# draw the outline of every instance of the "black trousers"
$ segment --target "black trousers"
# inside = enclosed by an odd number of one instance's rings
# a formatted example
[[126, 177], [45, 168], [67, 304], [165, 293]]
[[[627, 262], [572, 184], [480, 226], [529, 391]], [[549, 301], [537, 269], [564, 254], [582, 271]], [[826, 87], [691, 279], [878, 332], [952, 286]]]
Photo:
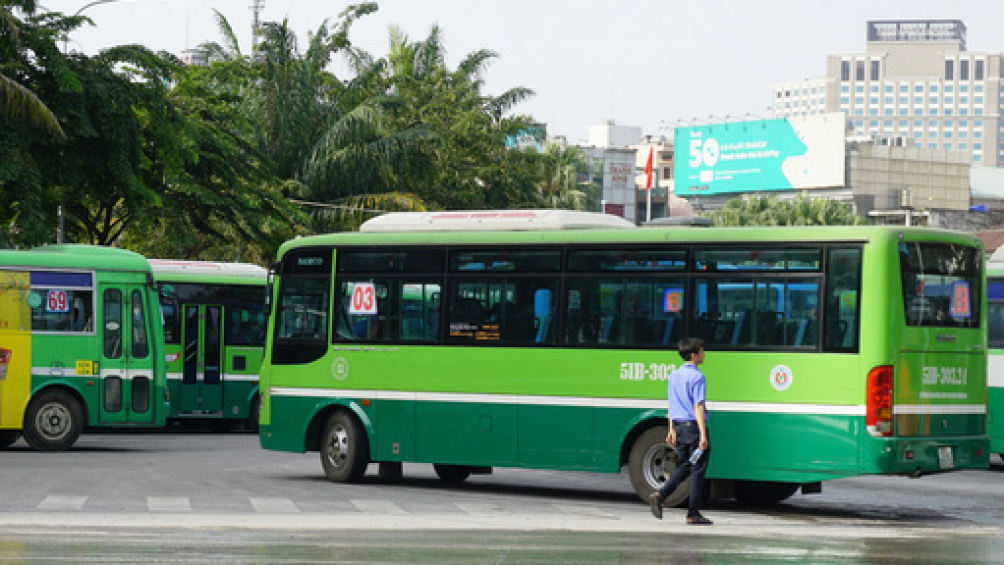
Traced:
[[678, 455], [678, 466], [672, 476], [659, 490], [659, 496], [664, 499], [670, 495], [682, 483], [689, 477], [691, 478], [688, 508], [688, 516], [694, 516], [699, 514], [703, 497], [704, 477], [708, 465], [710, 448], [702, 453], [696, 464], [691, 464], [689, 460], [693, 452], [698, 449], [700, 441], [700, 429], [695, 420], [685, 422], [674, 422], [674, 427], [676, 434], [676, 444], [675, 448]]

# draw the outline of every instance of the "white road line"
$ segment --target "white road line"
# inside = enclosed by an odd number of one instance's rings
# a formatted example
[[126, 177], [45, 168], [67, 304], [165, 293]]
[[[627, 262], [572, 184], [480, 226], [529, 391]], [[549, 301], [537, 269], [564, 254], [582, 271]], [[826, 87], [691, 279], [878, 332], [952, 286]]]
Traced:
[[188, 497], [147, 497], [147, 506], [149, 511], [154, 512], [192, 512], [192, 507]]
[[56, 510], [60, 511], [71, 510], [81, 510], [88, 499], [88, 496], [72, 496], [50, 495], [45, 498], [36, 508], [40, 510]]
[[581, 505], [568, 505], [554, 504], [553, 506], [562, 513], [577, 516], [585, 517], [608, 518], [612, 519], [616, 518], [616, 515], [593, 506]]
[[394, 515], [406, 515], [407, 513], [393, 502], [389, 500], [351, 500], [350, 503], [362, 512], [369, 514]]
[[249, 498], [250, 502], [256, 512], [264, 514], [281, 514], [300, 513], [299, 508], [291, 500], [284, 498]]
[[498, 504], [481, 502], [453, 502], [454, 505], [464, 512], [473, 515], [479, 515], [492, 514], [496, 515], [509, 513], [501, 508]]

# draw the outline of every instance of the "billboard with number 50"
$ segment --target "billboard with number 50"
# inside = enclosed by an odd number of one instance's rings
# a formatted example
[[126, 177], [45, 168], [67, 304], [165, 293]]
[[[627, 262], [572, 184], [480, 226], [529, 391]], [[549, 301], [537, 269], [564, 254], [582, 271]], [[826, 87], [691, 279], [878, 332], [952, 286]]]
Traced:
[[681, 197], [743, 192], [811, 189], [843, 186], [845, 179], [845, 138], [843, 113], [807, 117], [725, 123], [676, 129], [675, 193]]

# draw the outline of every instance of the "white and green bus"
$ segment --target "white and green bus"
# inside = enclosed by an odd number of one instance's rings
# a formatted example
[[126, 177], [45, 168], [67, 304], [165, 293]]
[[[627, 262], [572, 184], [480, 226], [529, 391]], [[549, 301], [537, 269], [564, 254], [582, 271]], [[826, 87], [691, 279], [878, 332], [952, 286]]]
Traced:
[[160, 291], [160, 303], [163, 320], [168, 383], [171, 401], [169, 420], [192, 419], [212, 420], [218, 424], [238, 423], [256, 431], [259, 410], [258, 375], [262, 357], [267, 319], [265, 308], [267, 269], [251, 264], [151, 259], [150, 263]]
[[989, 349], [988, 364], [988, 389], [987, 426], [991, 441], [991, 451], [1000, 454], [1004, 458], [1004, 248], [997, 250], [987, 263], [987, 291], [988, 345]]
[[[626, 465], [635, 491], [645, 499], [677, 466], [676, 453], [666, 445], [667, 377], [681, 362], [675, 344], [686, 335], [705, 340], [712, 453], [708, 473], [713, 495], [758, 502], [783, 500], [798, 491], [817, 493], [823, 480], [872, 474], [908, 476], [987, 467], [985, 302], [982, 247], [974, 236], [930, 229], [879, 227], [760, 228], [639, 228], [608, 215], [557, 211], [391, 213], [366, 222], [359, 232], [301, 238], [282, 245], [273, 275], [271, 313], [262, 372], [261, 444], [264, 448], [291, 452], [320, 451], [323, 470], [332, 481], [358, 480], [372, 461], [396, 475], [402, 462], [431, 463], [443, 480], [458, 481], [496, 466], [619, 473]], [[686, 484], [673, 495], [674, 504], [686, 500]]]
[[168, 410], [162, 332], [158, 317], [156, 288], [150, 266], [142, 256], [125, 250], [81, 245], [54, 245], [26, 251], [0, 251], [0, 449], [13, 445], [21, 435], [36, 449], [49, 451], [70, 449], [85, 427], [163, 427]]

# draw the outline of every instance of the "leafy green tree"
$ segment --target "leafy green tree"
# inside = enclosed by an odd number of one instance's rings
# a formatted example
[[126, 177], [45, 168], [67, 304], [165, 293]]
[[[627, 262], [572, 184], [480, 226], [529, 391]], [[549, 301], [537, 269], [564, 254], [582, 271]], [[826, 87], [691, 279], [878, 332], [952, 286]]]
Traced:
[[[52, 67], [63, 68], [62, 59], [54, 40], [57, 32], [72, 25], [75, 20], [58, 19], [53, 22], [60, 24], [55, 28], [38, 25], [34, 16], [38, 4], [32, 0], [1, 0], [0, 5], [0, 114], [22, 118], [35, 127], [44, 129], [56, 137], [63, 137], [63, 132], [55, 116], [33, 91], [18, 82], [18, 78], [24, 79], [35, 72], [36, 65], [48, 65]], [[14, 13], [15, 8], [27, 15], [29, 19], [26, 26]]]
[[343, 81], [326, 70], [334, 54], [349, 51], [348, 30], [354, 21], [376, 9], [375, 3], [349, 6], [335, 25], [322, 22], [302, 52], [286, 21], [262, 25], [261, 41], [253, 58], [242, 58], [228, 22], [217, 14], [226, 45], [207, 45], [208, 52], [222, 62], [244, 61], [250, 77], [240, 90], [244, 112], [255, 126], [253, 137], [258, 148], [269, 160], [274, 176], [287, 181], [286, 195], [304, 204], [311, 213], [313, 231], [331, 231], [356, 222], [354, 209], [361, 203], [383, 209], [424, 209], [422, 200], [407, 190], [395, 190], [394, 179], [427, 176], [432, 173], [427, 148], [436, 141], [427, 128], [417, 126], [393, 130], [387, 127], [387, 112], [396, 102], [380, 84], [383, 62], [370, 60], [356, 67], [356, 76]]
[[436, 25], [422, 41], [412, 41], [398, 29], [392, 27], [385, 75], [389, 90], [401, 103], [393, 114], [394, 127], [399, 130], [419, 124], [429, 128], [441, 139], [432, 154], [437, 170], [435, 176], [397, 180], [408, 184], [431, 206], [449, 209], [468, 208], [517, 208], [543, 205], [538, 188], [540, 173], [535, 156], [507, 148], [506, 140], [529, 130], [534, 122], [528, 116], [507, 116], [514, 106], [533, 94], [531, 90], [521, 87], [511, 88], [496, 97], [483, 93], [483, 72], [499, 56], [490, 50], [478, 50], [464, 56], [453, 70], [445, 63], [445, 48], [440, 28]]
[[590, 207], [590, 194], [594, 189], [590, 180], [580, 181], [582, 177], [589, 178], [587, 158], [581, 149], [573, 146], [562, 146], [558, 144], [548, 144], [540, 156], [540, 163], [543, 178], [539, 185], [542, 197], [549, 207], [577, 210], [595, 209]]
[[732, 200], [719, 210], [708, 215], [716, 226], [786, 226], [859, 225], [867, 223], [865, 219], [854, 214], [851, 204], [823, 198], [811, 198], [803, 191], [793, 200], [781, 200], [775, 195], [749, 195]]

